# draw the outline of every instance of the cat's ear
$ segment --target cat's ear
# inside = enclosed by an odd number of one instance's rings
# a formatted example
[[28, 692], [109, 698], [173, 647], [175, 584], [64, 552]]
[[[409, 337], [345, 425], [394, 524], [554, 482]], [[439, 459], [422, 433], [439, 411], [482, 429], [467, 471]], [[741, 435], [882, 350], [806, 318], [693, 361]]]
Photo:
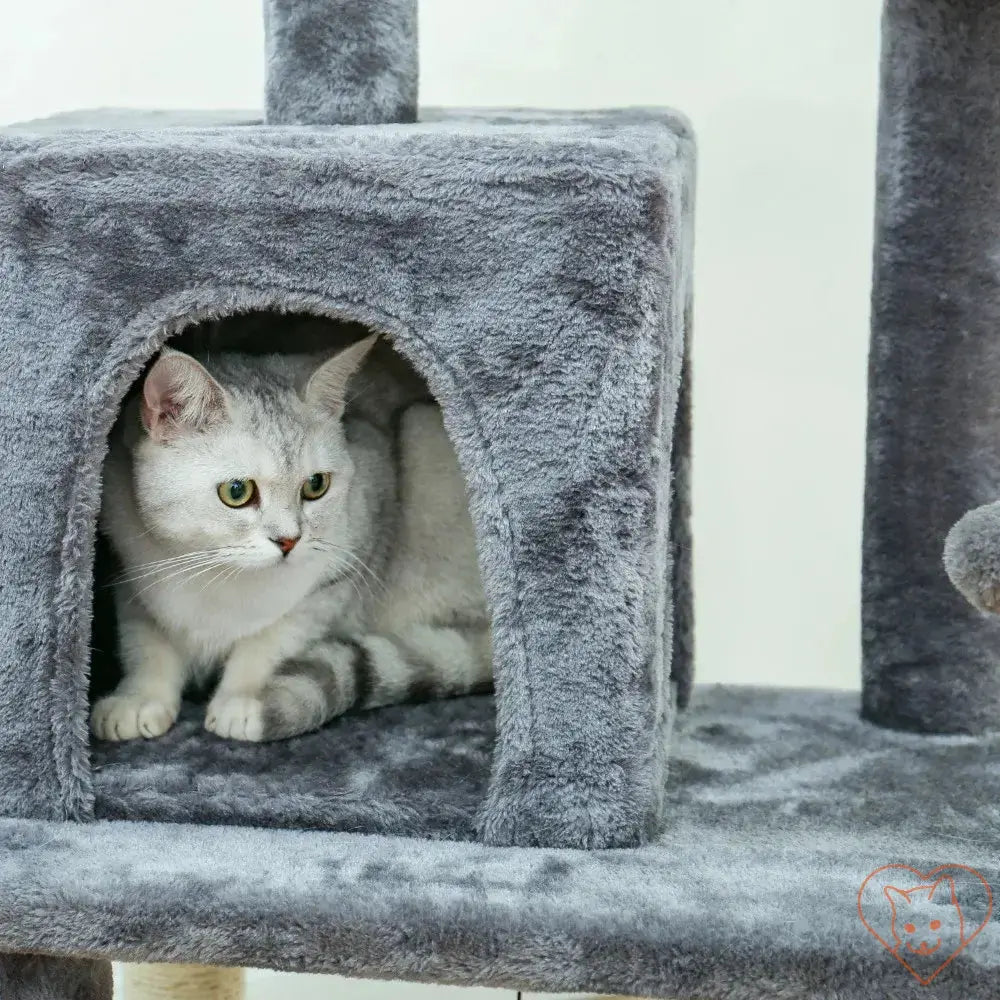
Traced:
[[338, 417], [343, 411], [347, 401], [347, 387], [351, 378], [357, 371], [377, 340], [379, 334], [374, 334], [347, 347], [323, 363], [310, 377], [305, 390], [306, 403], [322, 405]]
[[203, 429], [222, 419], [228, 410], [225, 391], [200, 363], [187, 354], [169, 349], [165, 349], [148, 373], [143, 384], [141, 415], [143, 425], [152, 440], [159, 443], [171, 440], [182, 434]]
[[956, 906], [958, 904], [954, 880], [952, 876], [942, 876], [931, 886], [931, 890], [929, 894], [929, 899], [938, 903], [949, 903]]
[[905, 891], [893, 886], [884, 886], [884, 894], [895, 910], [896, 906], [907, 906], [911, 905], [911, 901], [908, 895]]

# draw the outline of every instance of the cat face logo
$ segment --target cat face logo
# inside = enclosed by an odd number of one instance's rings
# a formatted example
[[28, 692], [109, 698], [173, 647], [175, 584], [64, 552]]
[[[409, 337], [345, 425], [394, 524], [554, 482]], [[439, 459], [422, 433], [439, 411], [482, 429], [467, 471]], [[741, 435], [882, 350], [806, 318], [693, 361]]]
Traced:
[[956, 894], [954, 879], [950, 875], [941, 877], [931, 885], [920, 885], [905, 889], [890, 885], [884, 887], [883, 891], [892, 908], [892, 935], [895, 942], [893, 953], [898, 956], [900, 952], [923, 956], [937, 953], [945, 943], [956, 945], [964, 941], [964, 919]]
[[986, 880], [974, 869], [961, 865], [942, 865], [925, 874], [905, 865], [893, 864], [878, 868], [865, 878], [858, 895], [858, 912], [864, 926], [921, 984], [927, 985], [979, 934], [989, 920], [992, 910], [992, 892]]

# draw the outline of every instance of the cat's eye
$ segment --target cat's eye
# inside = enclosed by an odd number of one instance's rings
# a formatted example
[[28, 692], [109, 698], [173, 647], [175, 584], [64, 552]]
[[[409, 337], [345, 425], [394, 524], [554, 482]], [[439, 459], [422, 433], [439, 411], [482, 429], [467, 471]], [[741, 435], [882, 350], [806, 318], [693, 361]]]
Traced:
[[217, 492], [220, 500], [227, 506], [233, 508], [239, 508], [247, 505], [253, 500], [256, 494], [256, 485], [253, 479], [235, 479], [219, 484]]
[[301, 492], [303, 499], [308, 500], [317, 500], [323, 496], [329, 489], [331, 477], [329, 473], [315, 473], [303, 482]]
[[931, 921], [929, 926], [931, 930], [938, 930], [941, 926], [941, 921], [936, 919]]

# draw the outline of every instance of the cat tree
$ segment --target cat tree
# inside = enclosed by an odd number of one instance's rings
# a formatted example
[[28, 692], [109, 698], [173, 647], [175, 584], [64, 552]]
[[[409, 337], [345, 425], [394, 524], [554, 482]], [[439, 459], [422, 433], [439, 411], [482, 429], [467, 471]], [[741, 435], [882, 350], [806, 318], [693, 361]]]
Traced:
[[[0, 997], [108, 1000], [110, 960], [244, 966], [540, 989], [719, 998], [774, 996], [971, 997], [996, 983], [997, 937], [981, 933], [927, 993], [858, 922], [855, 897], [865, 874], [892, 860], [919, 866], [960, 860], [996, 880], [994, 736], [936, 737], [862, 722], [852, 695], [718, 686], [697, 691], [666, 759], [673, 716], [691, 696], [690, 540], [688, 533], [688, 370], [693, 142], [685, 121], [670, 111], [569, 112], [416, 110], [415, 0], [268, 0], [267, 123], [238, 115], [109, 112], [66, 116], [0, 131], [0, 420], [5, 448], [0, 549]], [[497, 698], [465, 698], [348, 716], [307, 737], [266, 746], [227, 743], [203, 733], [192, 711], [161, 741], [92, 745], [86, 731], [100, 462], [120, 400], [162, 343], [197, 321], [254, 309], [287, 309], [349, 319], [383, 332], [426, 377], [440, 401], [466, 477], [494, 628]], [[1000, 14], [970, 5], [891, 2], [886, 17], [880, 204], [884, 221], [910, 178], [913, 113], [937, 158], [987, 171]], [[916, 230], [892, 243], [881, 229], [878, 295], [919, 282], [929, 266]], [[879, 387], [899, 331], [876, 309], [873, 442], [911, 406]], [[908, 722], [896, 665], [869, 658], [865, 706], [880, 722]], [[947, 84], [946, 109], [982, 95], [974, 122], [927, 106], [925, 88]], [[920, 327], [914, 357], [931, 366], [937, 343]], [[893, 453], [873, 451], [871, 504], [879, 510], [878, 469]], [[945, 661], [928, 675], [947, 694]], [[888, 542], [877, 549], [883, 566], [895, 566]], [[881, 691], [900, 713], [878, 712]], [[922, 67], [944, 65], [935, 84]]]

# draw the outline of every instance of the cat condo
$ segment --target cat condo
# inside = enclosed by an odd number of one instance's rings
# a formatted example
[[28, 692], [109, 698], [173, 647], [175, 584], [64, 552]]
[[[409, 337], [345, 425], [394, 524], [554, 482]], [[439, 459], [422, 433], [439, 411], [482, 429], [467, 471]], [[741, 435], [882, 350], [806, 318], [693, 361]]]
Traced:
[[[874, 896], [860, 902], [883, 941], [858, 919], [858, 887], [882, 864], [966, 864], [996, 882], [995, 792], [996, 633], [973, 621], [939, 569], [943, 533], [981, 489], [964, 427], [944, 442], [935, 374], [961, 328], [966, 398], [988, 391], [987, 348], [995, 279], [968, 275], [989, 212], [970, 200], [997, 185], [984, 137], [996, 133], [1000, 13], [973, 5], [890, 0], [886, 24], [866, 590], [865, 722], [852, 694], [728, 687], [693, 689], [688, 486], [693, 137], [673, 111], [417, 111], [416, 0], [267, 0], [267, 116], [113, 112], [61, 116], [0, 131], [0, 420], [5, 448], [0, 550], [0, 997], [108, 998], [110, 959], [238, 965], [444, 982], [692, 997], [986, 995], [1000, 958], [994, 926], [967, 941], [928, 992], [890, 953], [891, 932]], [[101, 464], [120, 403], [160, 347], [197, 324], [258, 311], [323, 316], [380, 332], [429, 382], [465, 474], [493, 627], [495, 694], [351, 713], [310, 735], [271, 745], [229, 742], [205, 733], [192, 710], [162, 739], [111, 745], [88, 736], [91, 652], [103, 649], [94, 575]], [[939, 222], [949, 236], [926, 248]], [[913, 461], [917, 446], [941, 464]], [[982, 898], [966, 914], [990, 916]]]

